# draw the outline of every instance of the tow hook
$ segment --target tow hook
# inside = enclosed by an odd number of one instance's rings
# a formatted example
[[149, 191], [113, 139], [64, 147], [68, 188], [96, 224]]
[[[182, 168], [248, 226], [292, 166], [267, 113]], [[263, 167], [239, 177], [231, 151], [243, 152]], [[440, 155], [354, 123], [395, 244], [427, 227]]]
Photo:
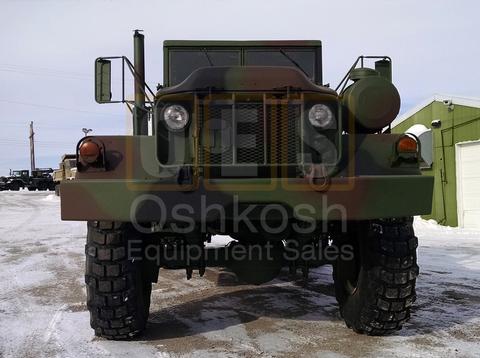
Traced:
[[326, 191], [330, 184], [330, 178], [327, 173], [326, 167], [322, 164], [312, 164], [304, 168], [305, 176], [311, 188], [312, 188], [316, 191]]

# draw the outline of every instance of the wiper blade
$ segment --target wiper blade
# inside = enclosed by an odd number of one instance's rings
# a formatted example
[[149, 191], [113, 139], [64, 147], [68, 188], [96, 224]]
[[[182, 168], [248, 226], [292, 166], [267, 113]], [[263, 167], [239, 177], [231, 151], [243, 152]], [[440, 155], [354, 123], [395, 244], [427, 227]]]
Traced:
[[297, 61], [296, 61], [291, 57], [282, 49], [280, 49], [279, 52], [285, 57], [300, 70], [304, 73], [307, 78], [310, 78], [309, 74], [299, 65]]
[[206, 48], [202, 48], [202, 50], [204, 53], [210, 65], [210, 66], [214, 66], [214, 65], [209, 54], [208, 53], [207, 49]]

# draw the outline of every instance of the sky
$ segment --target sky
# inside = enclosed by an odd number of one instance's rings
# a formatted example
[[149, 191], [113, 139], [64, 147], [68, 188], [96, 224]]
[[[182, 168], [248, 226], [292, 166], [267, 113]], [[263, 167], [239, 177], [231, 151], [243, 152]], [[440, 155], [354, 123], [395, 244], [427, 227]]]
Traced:
[[8, 170], [29, 168], [28, 124], [33, 120], [35, 129], [37, 167], [57, 167], [62, 153], [72, 153], [84, 127], [93, 129], [93, 134], [125, 134], [129, 127], [130, 118], [124, 104], [97, 104], [94, 100], [93, 62], [97, 56], [125, 55], [133, 59], [132, 29], [143, 29], [145, 35], [147, 84], [152, 88], [162, 81], [163, 60], [162, 45], [164, 40], [178, 39], [263, 40], [321, 40], [323, 48], [323, 66], [324, 82], [336, 86], [358, 55], [389, 55], [393, 61], [393, 80], [402, 96], [402, 113], [436, 93], [444, 93], [462, 96], [480, 97], [480, 28], [478, 21], [480, 2], [473, 0], [401, 0], [347, 1], [301, 0], [290, 1], [272, 0], [244, 0], [240, 1], [214, 0], [136, 1], [90, 0], [0, 0], [0, 175], [8, 174]]

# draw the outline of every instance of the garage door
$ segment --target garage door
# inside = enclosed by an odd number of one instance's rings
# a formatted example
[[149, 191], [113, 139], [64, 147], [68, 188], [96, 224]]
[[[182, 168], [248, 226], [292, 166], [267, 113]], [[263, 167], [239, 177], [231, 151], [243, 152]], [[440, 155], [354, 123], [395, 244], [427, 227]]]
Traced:
[[480, 229], [480, 141], [472, 142], [462, 143], [456, 144], [457, 199], [458, 221], [459, 225], [468, 228], [476, 228]]

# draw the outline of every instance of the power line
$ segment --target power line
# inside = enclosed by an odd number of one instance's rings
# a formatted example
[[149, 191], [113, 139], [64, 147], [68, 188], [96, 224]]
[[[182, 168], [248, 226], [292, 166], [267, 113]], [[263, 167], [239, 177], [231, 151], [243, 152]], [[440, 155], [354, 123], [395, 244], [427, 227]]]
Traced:
[[[57, 120], [56, 121], [61, 123], [56, 124], [52, 123], [47, 123], [43, 124], [37, 120], [34, 126], [38, 129], [44, 129], [48, 130], [52, 129], [57, 130], [71, 130], [76, 132], [78, 129], [78, 125], [74, 124], [69, 125], [65, 122], [61, 122]], [[7, 127], [24, 128], [28, 124], [26, 120], [8, 121], [1, 120], [1, 127]], [[96, 124], [95, 126], [96, 130], [101, 132], [106, 131], [112, 131], [112, 129], [120, 129], [124, 128], [122, 127], [119, 122], [119, 126], [102, 126], [100, 122], [100, 125]]]
[[[36, 141], [36, 143], [49, 145], [64, 144], [70, 144], [73, 142], [69, 141]], [[18, 140], [0, 139], [0, 143], [9, 143], [15, 144], [17, 143], [22, 144], [25, 142], [21, 140]]]
[[42, 67], [30, 66], [24, 66], [16, 64], [0, 64], [0, 67], [4, 67], [16, 69], [23, 69], [28, 71], [32, 71], [39, 70], [43, 72], [48, 72], [60, 74], [65, 74], [78, 76], [85, 77], [93, 77], [91, 74], [83, 73], [68, 71], [63, 71], [56, 69]]
[[[94, 77], [93, 75], [89, 75], [85, 74], [66, 71], [61, 71], [49, 69], [42, 68], [28, 67], [24, 66], [22, 70], [22, 66], [6, 65], [0, 65], [0, 72], [20, 73], [21, 74], [34, 75], [51, 77], [63, 79], [86, 80], [91, 81]], [[133, 79], [129, 78], [125, 78], [125, 83], [133, 83]], [[114, 82], [121, 82], [121, 79], [117, 78], [110, 79]]]
[[[1, 69], [0, 67], [0, 72], [18, 73], [21, 74], [39, 76], [45, 76], [51, 78], [65, 79], [74, 80], [83, 80], [92, 81], [93, 77], [93, 76], [84, 77], [78, 76], [64, 75], [54, 74], [46, 72], [45, 73], [41, 72], [30, 71], [10, 69]], [[134, 81], [131, 79], [125, 79], [125, 83], [128, 84], [132, 84]], [[111, 81], [114, 82], [121, 82], [121, 79], [116, 78], [112, 78]]]
[[47, 73], [41, 73], [33, 71], [18, 70], [12, 69], [4, 69], [0, 68], [0, 71], [3, 72], [17, 73], [31, 75], [41, 76], [45, 76], [64, 79], [85, 80], [91, 81], [93, 77], [75, 77], [71, 76], [54, 74], [46, 72]]
[[57, 110], [82, 113], [91, 114], [99, 116], [118, 116], [122, 114], [113, 114], [97, 112], [87, 111], [75, 109], [61, 107], [46, 105], [40, 104], [15, 101], [0, 99], [0, 102], [8, 103], [12, 104], [16, 104], [35, 107], [46, 108], [50, 109]]
[[[47, 149], [51, 149], [57, 152], [61, 149], [61, 151], [74, 151], [76, 147], [76, 142], [75, 144], [69, 145], [58, 145], [54, 146], [50, 145], [43, 145], [41, 144], [34, 147], [38, 148]], [[0, 143], [0, 147], [16, 148], [27, 149], [29, 148], [29, 144], [10, 144]]]
[[[76, 125], [69, 125], [71, 126], [66, 125], [42, 124], [38, 124], [36, 123], [35, 125], [38, 130], [38, 128], [43, 129], [59, 129], [76, 130], [78, 126]], [[3, 122], [2, 120], [1, 126], [4, 127], [8, 127], [23, 128], [25, 127], [25, 123], [19, 122], [15, 123]]]

